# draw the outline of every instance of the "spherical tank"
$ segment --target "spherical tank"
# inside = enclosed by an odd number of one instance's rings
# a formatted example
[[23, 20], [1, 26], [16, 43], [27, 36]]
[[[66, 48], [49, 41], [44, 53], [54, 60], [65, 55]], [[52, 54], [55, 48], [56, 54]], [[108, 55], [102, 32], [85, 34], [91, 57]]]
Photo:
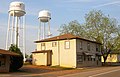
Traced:
[[49, 11], [45, 10], [41, 11], [39, 13], [39, 20], [42, 22], [47, 22], [51, 19], [51, 15]]
[[19, 17], [24, 16], [26, 12], [25, 11], [25, 6], [23, 2], [11, 2], [9, 8], [9, 13], [11, 16], [15, 15], [13, 16], [18, 16]]

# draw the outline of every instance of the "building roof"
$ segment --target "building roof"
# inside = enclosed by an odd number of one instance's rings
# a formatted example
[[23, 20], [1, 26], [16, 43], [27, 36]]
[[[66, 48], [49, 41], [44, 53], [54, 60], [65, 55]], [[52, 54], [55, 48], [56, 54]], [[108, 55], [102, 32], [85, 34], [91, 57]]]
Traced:
[[31, 53], [43, 53], [52, 52], [52, 50], [42, 50], [40, 51], [35, 51]]
[[12, 52], [11, 52], [7, 50], [0, 49], [0, 54], [7, 55], [15, 56], [19, 56], [19, 54]]
[[102, 44], [95, 41], [92, 41], [87, 39], [81, 38], [81, 37], [70, 34], [64, 34], [62, 35], [61, 35], [49, 38], [37, 41], [35, 41], [35, 43], [44, 42], [54, 41], [61, 40], [74, 39], [79, 39], [91, 42], [100, 44]]

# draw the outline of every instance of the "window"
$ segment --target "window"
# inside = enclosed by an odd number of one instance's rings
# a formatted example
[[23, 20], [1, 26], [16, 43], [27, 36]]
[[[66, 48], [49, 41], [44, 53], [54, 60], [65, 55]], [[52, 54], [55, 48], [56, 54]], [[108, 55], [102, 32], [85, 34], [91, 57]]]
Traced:
[[101, 61], [101, 56], [98, 56], [99, 61]]
[[5, 55], [0, 54], [0, 58], [5, 58]]
[[5, 66], [5, 59], [1, 62], [1, 66]]
[[78, 54], [77, 55], [77, 62], [79, 63], [83, 61], [83, 56]]
[[79, 44], [81, 51], [82, 49], [82, 41], [81, 40]]
[[41, 50], [45, 50], [45, 43], [41, 43]]
[[87, 56], [89, 62], [90, 59], [89, 56]]
[[45, 43], [41, 43], [41, 46], [45, 46]]
[[3, 66], [1, 67], [5, 66], [5, 55], [0, 54], [0, 60], [1, 58], [0, 62], [0, 66]]
[[90, 43], [87, 43], [87, 48], [89, 52], [90, 50]]
[[57, 45], [57, 43], [56, 42], [52, 42], [52, 47], [56, 47]]
[[92, 59], [90, 55], [87, 56], [88, 60], [88, 61], [92, 61]]
[[98, 44], [96, 44], [96, 51], [99, 51]]
[[84, 54], [84, 61], [86, 61], [86, 56]]
[[65, 41], [65, 49], [70, 49], [70, 41]]

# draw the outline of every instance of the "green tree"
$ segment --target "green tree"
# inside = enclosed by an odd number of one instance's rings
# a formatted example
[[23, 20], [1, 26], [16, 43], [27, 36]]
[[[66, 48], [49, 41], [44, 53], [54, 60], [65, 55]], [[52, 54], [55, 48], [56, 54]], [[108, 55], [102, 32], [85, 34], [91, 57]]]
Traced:
[[19, 54], [21, 56], [11, 56], [10, 59], [11, 62], [10, 67], [10, 71], [15, 71], [22, 67], [23, 65], [23, 56], [19, 48], [18, 47], [18, 46], [11, 44], [10, 49], [9, 47], [9, 51], [14, 52]]
[[120, 24], [117, 29], [117, 37], [114, 38], [113, 43], [114, 41], [113, 45], [113, 49], [115, 52], [120, 53]]
[[85, 14], [85, 23], [82, 25], [77, 22], [78, 21], [73, 21], [71, 22], [67, 25], [65, 24], [61, 26], [59, 30], [60, 34], [64, 34], [69, 33], [80, 36], [86, 38], [90, 40], [96, 41], [102, 44], [103, 44], [102, 47], [102, 52], [101, 52], [104, 59], [104, 63], [105, 63], [109, 53], [112, 51], [117, 51], [119, 49], [120, 43], [119, 41], [118, 43], [120, 36], [119, 37], [120, 33], [120, 28], [118, 28], [117, 20], [113, 18], [109, 18], [111, 17], [108, 15], [106, 17], [106, 15], [101, 12], [103, 11], [97, 10], [93, 10], [91, 11], [87, 14]]
[[72, 21], [71, 22], [67, 24], [63, 24], [62, 27], [61, 25], [59, 30], [57, 30], [61, 33], [59, 34], [67, 34], [68, 33], [79, 36], [83, 36], [84, 38], [84, 31], [85, 33], [84, 28], [81, 24], [78, 24], [80, 23], [76, 20]]
[[112, 18], [110, 18], [108, 14], [108, 16], [105, 16], [100, 10], [96, 11], [98, 10], [93, 10], [91, 11], [87, 14], [85, 16], [86, 23], [85, 24], [86, 26], [85, 27], [87, 31], [87, 38], [91, 38], [89, 39], [94, 40], [103, 44], [102, 52], [101, 52], [104, 59], [104, 63], [106, 62], [108, 55], [113, 49], [114, 47], [114, 38], [117, 38], [117, 31], [118, 31], [117, 29], [118, 27], [116, 19]]

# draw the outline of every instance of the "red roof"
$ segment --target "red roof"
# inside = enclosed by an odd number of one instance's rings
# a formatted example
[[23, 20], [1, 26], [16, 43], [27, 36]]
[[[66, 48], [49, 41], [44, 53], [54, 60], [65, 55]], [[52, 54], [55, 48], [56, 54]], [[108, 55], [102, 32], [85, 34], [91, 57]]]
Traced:
[[37, 41], [34, 42], [36, 43], [43, 42], [54, 41], [61, 40], [74, 39], [79, 39], [92, 42], [100, 44], [102, 43], [98, 43], [98, 42], [85, 39], [78, 36], [77, 36], [70, 34], [64, 34], [62, 35], [61, 35], [49, 38]]
[[7, 50], [0, 49], [0, 54], [7, 55], [15, 56], [19, 56], [19, 54], [12, 52], [11, 52]]

